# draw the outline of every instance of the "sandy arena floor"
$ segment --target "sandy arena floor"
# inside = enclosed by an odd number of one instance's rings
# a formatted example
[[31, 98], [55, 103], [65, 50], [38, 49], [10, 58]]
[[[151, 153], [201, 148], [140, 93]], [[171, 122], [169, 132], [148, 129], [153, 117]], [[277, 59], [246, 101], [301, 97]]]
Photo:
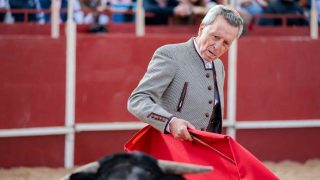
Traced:
[[[299, 163], [291, 161], [283, 161], [278, 163], [268, 162], [263, 163], [282, 180], [320, 180], [320, 159], [312, 159], [314, 160], [309, 160], [304, 163]], [[42, 167], [38, 168], [30, 168], [20, 167], [22, 168], [4, 169], [0, 169], [0, 179], [3, 180], [45, 180], [57, 180], [64, 175], [70, 171], [63, 168], [46, 168]]]

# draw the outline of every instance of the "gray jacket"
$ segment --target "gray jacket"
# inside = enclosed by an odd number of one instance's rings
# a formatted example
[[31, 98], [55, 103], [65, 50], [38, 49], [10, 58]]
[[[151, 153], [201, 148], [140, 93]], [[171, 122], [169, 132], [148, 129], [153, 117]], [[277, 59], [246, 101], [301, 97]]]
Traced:
[[[166, 127], [171, 118], [175, 117], [187, 120], [198, 129], [205, 130], [208, 125], [213, 110], [214, 92], [213, 69], [206, 69], [203, 60], [197, 52], [194, 45], [193, 38], [184, 43], [165, 45], [156, 50], [144, 76], [129, 98], [128, 103], [128, 110], [139, 119], [149, 124], [160, 131], [166, 133]], [[225, 75], [224, 71], [224, 67], [220, 59], [214, 60], [216, 73], [222, 113], [220, 117], [223, 117], [224, 104], [223, 87]]]

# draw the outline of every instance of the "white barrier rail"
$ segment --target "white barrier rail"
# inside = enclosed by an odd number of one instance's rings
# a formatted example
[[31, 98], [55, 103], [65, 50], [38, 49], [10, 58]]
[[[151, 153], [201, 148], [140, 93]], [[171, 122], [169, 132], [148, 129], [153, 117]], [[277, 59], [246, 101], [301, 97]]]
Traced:
[[268, 129], [287, 128], [305, 128], [320, 127], [320, 121], [319, 119], [313, 120], [305, 119], [307, 120], [289, 120], [291, 121], [285, 120], [279, 120], [273, 121], [275, 120], [263, 121], [238, 121], [235, 125], [237, 130], [238, 129]]
[[[60, 135], [64, 135], [70, 133], [82, 132], [91, 131], [119, 131], [138, 130], [146, 126], [147, 124], [140, 122], [111, 122], [109, 123], [79, 123], [72, 127], [48, 127], [28, 128], [8, 129], [4, 129], [0, 130], [0, 138], [14, 137], [35, 136]], [[223, 127], [228, 128], [233, 128], [237, 130], [240, 129], [266, 129], [289, 128], [307, 128], [320, 127], [320, 119], [305, 119], [303, 120], [274, 120], [252, 121], [238, 121], [234, 124], [227, 121], [223, 121]]]
[[138, 122], [113, 122], [111, 123], [82, 123], [76, 124], [75, 128], [76, 132], [87, 131], [111, 131], [128, 130], [138, 130], [146, 126], [147, 125], [146, 123]]
[[48, 127], [30, 128], [26, 128], [10, 129], [6, 129], [0, 130], [0, 138], [15, 137], [34, 136], [38, 136], [57, 135], [64, 135], [68, 133], [72, 133], [74, 130], [73, 128], [69, 128], [61, 126], [62, 127]]

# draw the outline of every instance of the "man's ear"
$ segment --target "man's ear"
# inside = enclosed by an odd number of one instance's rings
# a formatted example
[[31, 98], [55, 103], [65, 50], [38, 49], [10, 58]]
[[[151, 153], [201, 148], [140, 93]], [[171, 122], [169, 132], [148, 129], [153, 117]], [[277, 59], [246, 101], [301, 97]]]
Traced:
[[205, 26], [202, 22], [199, 27], [198, 33], [198, 37], [199, 36], [202, 34], [205, 27]]

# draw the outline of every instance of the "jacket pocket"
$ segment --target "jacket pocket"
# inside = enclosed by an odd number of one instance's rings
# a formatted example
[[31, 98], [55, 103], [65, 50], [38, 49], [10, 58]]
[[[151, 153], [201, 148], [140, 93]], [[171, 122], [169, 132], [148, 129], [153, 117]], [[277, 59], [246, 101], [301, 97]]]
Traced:
[[177, 107], [177, 111], [180, 112], [181, 112], [181, 110], [183, 106], [185, 98], [187, 91], [188, 86], [188, 82], [185, 82], [180, 96], [179, 102]]

